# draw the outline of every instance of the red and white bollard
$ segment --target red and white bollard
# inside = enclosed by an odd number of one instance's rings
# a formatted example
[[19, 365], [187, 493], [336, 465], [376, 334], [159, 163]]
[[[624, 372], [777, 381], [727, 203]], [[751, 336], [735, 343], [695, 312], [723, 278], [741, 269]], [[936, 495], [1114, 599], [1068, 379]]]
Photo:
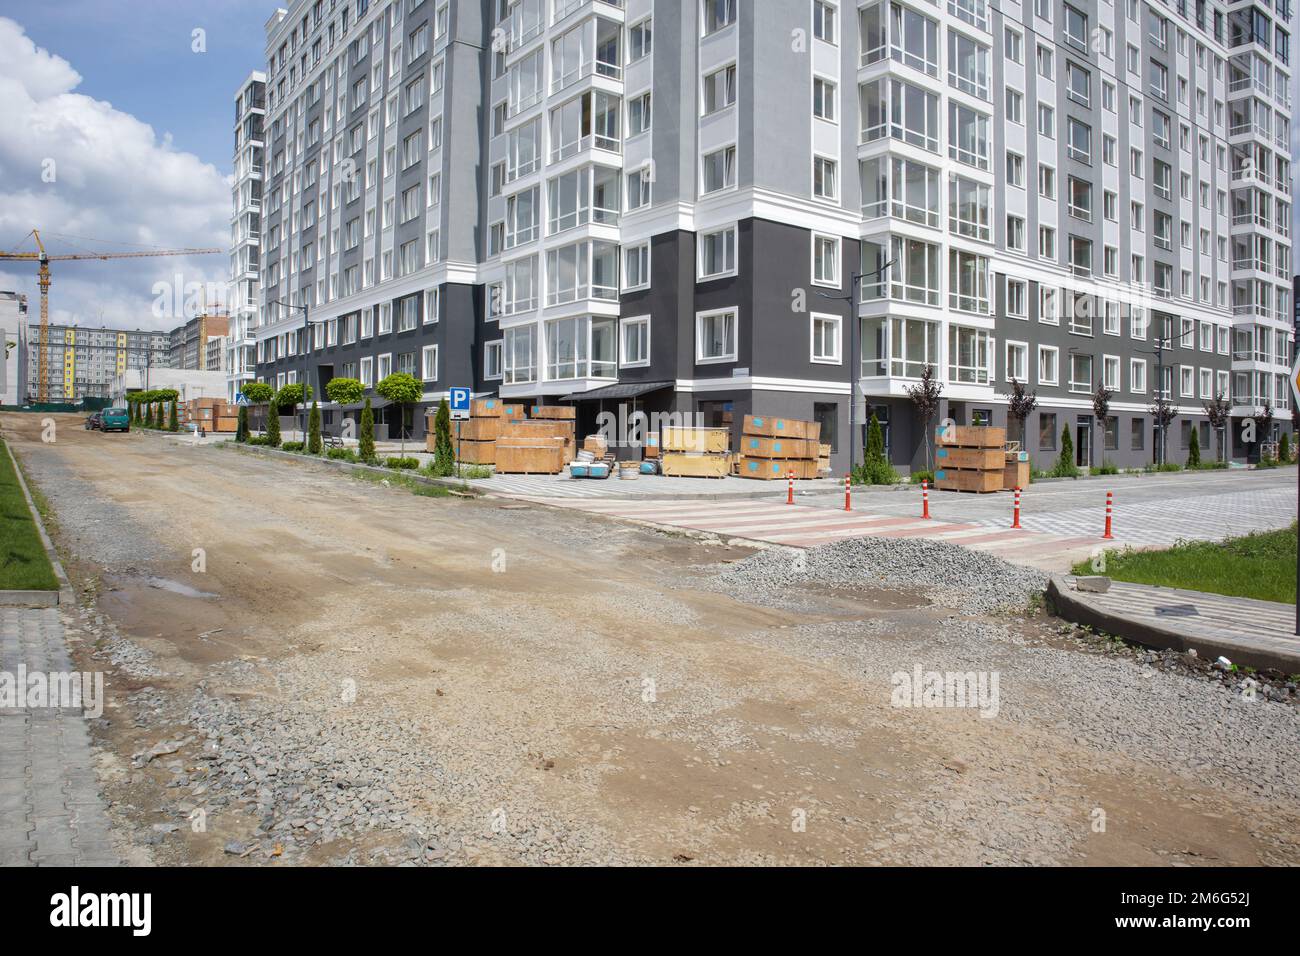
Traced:
[[923, 479], [921, 484], [922, 484], [923, 506], [922, 519], [930, 519], [930, 516], [928, 500], [928, 481]]
[[1107, 493], [1105, 517], [1105, 530], [1102, 539], [1113, 539], [1112, 528], [1112, 504], [1113, 492], [1109, 491]]
[[788, 487], [787, 504], [791, 506], [794, 502], [794, 473], [792, 469], [788, 473]]
[[845, 498], [844, 511], [851, 511], [851, 475], [846, 475], [845, 480]]
[[1014, 504], [1012, 529], [1021, 529], [1020, 519], [1021, 501], [1021, 489], [1017, 486], [1014, 490]]

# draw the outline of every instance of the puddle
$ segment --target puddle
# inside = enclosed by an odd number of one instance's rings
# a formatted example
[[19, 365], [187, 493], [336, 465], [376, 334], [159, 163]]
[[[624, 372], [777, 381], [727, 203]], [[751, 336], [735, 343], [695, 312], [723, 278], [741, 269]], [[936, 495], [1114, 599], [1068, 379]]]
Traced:
[[202, 598], [214, 598], [219, 596], [215, 593], [201, 591], [179, 582], [168, 579], [156, 577], [148, 577], [143, 579], [143, 583], [150, 587], [171, 592], [185, 597]]

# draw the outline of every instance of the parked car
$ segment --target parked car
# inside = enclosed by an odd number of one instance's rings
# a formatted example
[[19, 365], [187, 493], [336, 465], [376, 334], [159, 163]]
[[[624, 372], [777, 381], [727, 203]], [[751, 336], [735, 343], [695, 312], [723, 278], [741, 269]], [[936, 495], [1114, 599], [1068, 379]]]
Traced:
[[124, 407], [111, 407], [103, 410], [100, 414], [100, 426], [103, 431], [119, 431], [130, 432], [130, 419], [128, 409]]
[[88, 430], [93, 430], [101, 428], [102, 421], [101, 420], [102, 412], [97, 411], [90, 414], [85, 421], [85, 428]]

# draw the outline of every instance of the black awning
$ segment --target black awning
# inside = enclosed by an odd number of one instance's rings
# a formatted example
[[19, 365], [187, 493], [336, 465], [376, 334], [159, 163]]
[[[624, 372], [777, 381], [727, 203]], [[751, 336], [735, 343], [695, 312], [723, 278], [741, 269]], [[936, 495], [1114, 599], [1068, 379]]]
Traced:
[[573, 393], [562, 397], [560, 401], [600, 400], [630, 398], [636, 397], [673, 386], [674, 382], [652, 382], [648, 383], [620, 383], [597, 388], [589, 391]]

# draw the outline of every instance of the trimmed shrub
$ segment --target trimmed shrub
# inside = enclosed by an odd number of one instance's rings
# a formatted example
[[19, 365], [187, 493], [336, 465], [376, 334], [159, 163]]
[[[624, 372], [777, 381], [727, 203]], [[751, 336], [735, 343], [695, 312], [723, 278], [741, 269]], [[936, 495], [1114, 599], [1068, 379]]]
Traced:
[[326, 457], [333, 460], [342, 460], [352, 462], [359, 462], [358, 456], [354, 450], [349, 448], [330, 448], [326, 450]]
[[178, 402], [174, 400], [169, 403], [168, 431], [175, 432], [179, 430], [178, 415], [177, 406]]
[[909, 477], [910, 483], [915, 485], [919, 484], [923, 481], [927, 482], [932, 486], [934, 482], [934, 477], [932, 473], [924, 470], [920, 470], [911, 473]]
[[1279, 455], [1282, 461], [1290, 461], [1291, 456], [1290, 441], [1289, 433], [1283, 432], [1280, 439], [1279, 446]]
[[361, 416], [359, 444], [358, 449], [358, 456], [361, 461], [372, 464], [376, 461], [374, 441], [374, 417], [370, 398], [367, 395]]
[[281, 444], [281, 431], [278, 410], [273, 404], [267, 409], [267, 426], [265, 432], [266, 444], [272, 447], [279, 447]]
[[400, 457], [395, 456], [384, 459], [384, 466], [392, 469], [407, 470], [418, 469], [419, 465], [419, 460], [413, 457]]
[[235, 441], [240, 443], [247, 442], [249, 436], [248, 407], [240, 404], [239, 408]]
[[321, 417], [317, 402], [313, 401], [309, 415], [307, 451], [313, 455], [320, 455], [322, 446], [321, 431]]
[[289, 442], [285, 442], [281, 445], [281, 449], [288, 452], [302, 452], [304, 448], [304, 443], [300, 441], [291, 441]]
[[455, 468], [455, 457], [451, 435], [449, 406], [447, 400], [443, 399], [439, 403], [438, 409], [435, 417], [435, 456], [430, 469], [432, 474], [443, 477], [453, 475]]
[[1200, 445], [1198, 435], [1199, 429], [1193, 426], [1190, 433], [1189, 450], [1188, 449], [1187, 467], [1190, 469], [1198, 468], [1201, 463]]

